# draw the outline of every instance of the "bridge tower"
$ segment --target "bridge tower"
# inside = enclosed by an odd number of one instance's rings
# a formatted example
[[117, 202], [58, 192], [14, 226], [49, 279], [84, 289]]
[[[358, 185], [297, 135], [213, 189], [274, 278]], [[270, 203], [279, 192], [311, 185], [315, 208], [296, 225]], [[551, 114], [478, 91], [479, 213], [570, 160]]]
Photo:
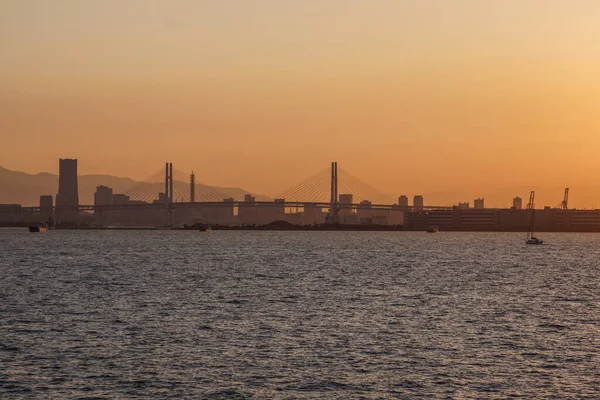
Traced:
[[195, 202], [195, 175], [193, 171], [192, 172], [190, 176], [190, 202], [193, 203]]
[[165, 227], [170, 227], [173, 223], [173, 216], [172, 209], [171, 205], [173, 201], [173, 167], [172, 163], [165, 163], [165, 194], [164, 198], [165, 208]]
[[327, 221], [331, 223], [335, 223], [339, 222], [338, 213], [339, 215], [338, 194], [338, 173], [337, 162], [332, 162], [331, 169], [331, 193], [330, 204], [329, 221]]
[[169, 170], [170, 175], [169, 184], [170, 185], [169, 198], [170, 204], [172, 204], [174, 199], [174, 190], [173, 171], [173, 167], [172, 163], [169, 163], [169, 167], [170, 171]]

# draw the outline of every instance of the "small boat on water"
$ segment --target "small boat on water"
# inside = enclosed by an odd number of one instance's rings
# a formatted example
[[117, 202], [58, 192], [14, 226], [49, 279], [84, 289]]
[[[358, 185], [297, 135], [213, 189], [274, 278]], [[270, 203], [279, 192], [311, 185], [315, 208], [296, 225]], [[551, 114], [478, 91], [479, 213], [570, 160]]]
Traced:
[[209, 224], [201, 224], [199, 228], [199, 231], [204, 232], [210, 232], [211, 230], [211, 225]]
[[528, 206], [531, 210], [531, 214], [529, 226], [525, 244], [529, 245], [543, 245], [544, 241], [534, 236], [535, 218], [534, 191], [531, 191], [530, 200]]
[[537, 238], [532, 236], [526, 240], [526, 244], [531, 245], [541, 245], [544, 243], [543, 240], [541, 240]]
[[438, 233], [438, 227], [436, 226], [430, 226], [427, 230], [426, 232], [429, 233]]
[[35, 223], [29, 225], [29, 232], [34, 233], [42, 233], [47, 231], [48, 227], [45, 223]]

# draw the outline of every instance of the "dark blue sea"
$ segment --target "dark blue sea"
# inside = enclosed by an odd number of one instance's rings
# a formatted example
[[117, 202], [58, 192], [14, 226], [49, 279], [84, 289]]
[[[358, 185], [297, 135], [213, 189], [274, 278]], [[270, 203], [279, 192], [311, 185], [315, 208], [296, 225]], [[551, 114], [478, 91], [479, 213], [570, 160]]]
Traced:
[[547, 245], [525, 246], [525, 234], [485, 233], [358, 232], [92, 231], [62, 230], [33, 235], [23, 229], [0, 229], [0, 399], [9, 399], [435, 399], [600, 399], [600, 234], [541, 234]]

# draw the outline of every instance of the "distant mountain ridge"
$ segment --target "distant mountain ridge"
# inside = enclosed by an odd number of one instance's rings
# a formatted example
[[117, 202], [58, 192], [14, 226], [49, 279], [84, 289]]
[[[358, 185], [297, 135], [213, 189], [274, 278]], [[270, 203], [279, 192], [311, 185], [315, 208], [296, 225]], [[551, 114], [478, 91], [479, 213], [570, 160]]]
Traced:
[[[0, 166], [0, 204], [16, 203], [25, 206], [39, 206], [39, 196], [46, 194], [56, 195], [58, 188], [58, 175], [44, 172], [35, 174], [9, 170]], [[513, 186], [484, 191], [466, 190], [431, 192], [419, 193], [424, 196], [425, 205], [456, 205], [460, 201], [469, 202], [472, 208], [474, 197], [485, 197], [485, 206], [489, 208], [502, 208], [511, 206], [513, 197], [521, 196], [524, 207], [528, 201], [529, 193], [532, 188], [521, 186]], [[93, 204], [94, 193], [97, 186], [104, 185], [113, 188], [114, 193], [122, 193], [139, 182], [132, 179], [105, 175], [80, 175], [79, 180], [79, 188], [80, 204]], [[600, 208], [600, 187], [594, 186], [580, 186], [570, 188], [569, 208]], [[533, 188], [536, 192], [536, 208], [542, 208], [546, 206], [555, 207], [559, 205], [562, 199], [564, 188], [540, 188]], [[253, 193], [241, 188], [225, 188], [214, 186], [209, 187], [224, 193], [225, 197], [231, 197], [237, 200], [243, 200], [245, 195]], [[273, 200], [266, 196], [253, 194], [258, 201], [268, 201]], [[408, 191], [410, 201], [412, 205], [412, 195]]]
[[[25, 206], [37, 206], [41, 195], [52, 195], [55, 199], [58, 189], [58, 175], [44, 172], [33, 174], [9, 170], [0, 166], [0, 204], [21, 204]], [[104, 185], [113, 188], [113, 193], [122, 193], [139, 182], [132, 179], [107, 175], [79, 175], [79, 203], [90, 205], [94, 203], [94, 195], [97, 186]], [[209, 187], [224, 193], [227, 197], [231, 197], [237, 200], [243, 200], [245, 195], [252, 193], [240, 188], [226, 188], [211, 186]], [[267, 196], [255, 195], [257, 200], [262, 201], [270, 200]]]

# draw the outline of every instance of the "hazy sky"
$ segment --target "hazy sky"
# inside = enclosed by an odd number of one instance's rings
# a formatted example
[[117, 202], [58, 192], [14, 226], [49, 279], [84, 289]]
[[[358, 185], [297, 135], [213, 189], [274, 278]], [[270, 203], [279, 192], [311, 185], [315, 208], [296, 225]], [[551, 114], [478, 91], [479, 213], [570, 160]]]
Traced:
[[0, 0], [0, 165], [10, 169], [57, 172], [59, 156], [80, 158], [80, 173], [104, 173], [143, 179], [171, 160], [179, 170], [195, 170], [201, 183], [243, 187], [264, 194], [275, 194], [337, 160], [340, 166], [385, 192], [395, 194], [448, 189], [452, 186], [487, 191], [490, 187], [519, 185], [544, 186], [596, 185], [600, 179], [600, 0], [388, 0], [212, 0], [94, 0]]

